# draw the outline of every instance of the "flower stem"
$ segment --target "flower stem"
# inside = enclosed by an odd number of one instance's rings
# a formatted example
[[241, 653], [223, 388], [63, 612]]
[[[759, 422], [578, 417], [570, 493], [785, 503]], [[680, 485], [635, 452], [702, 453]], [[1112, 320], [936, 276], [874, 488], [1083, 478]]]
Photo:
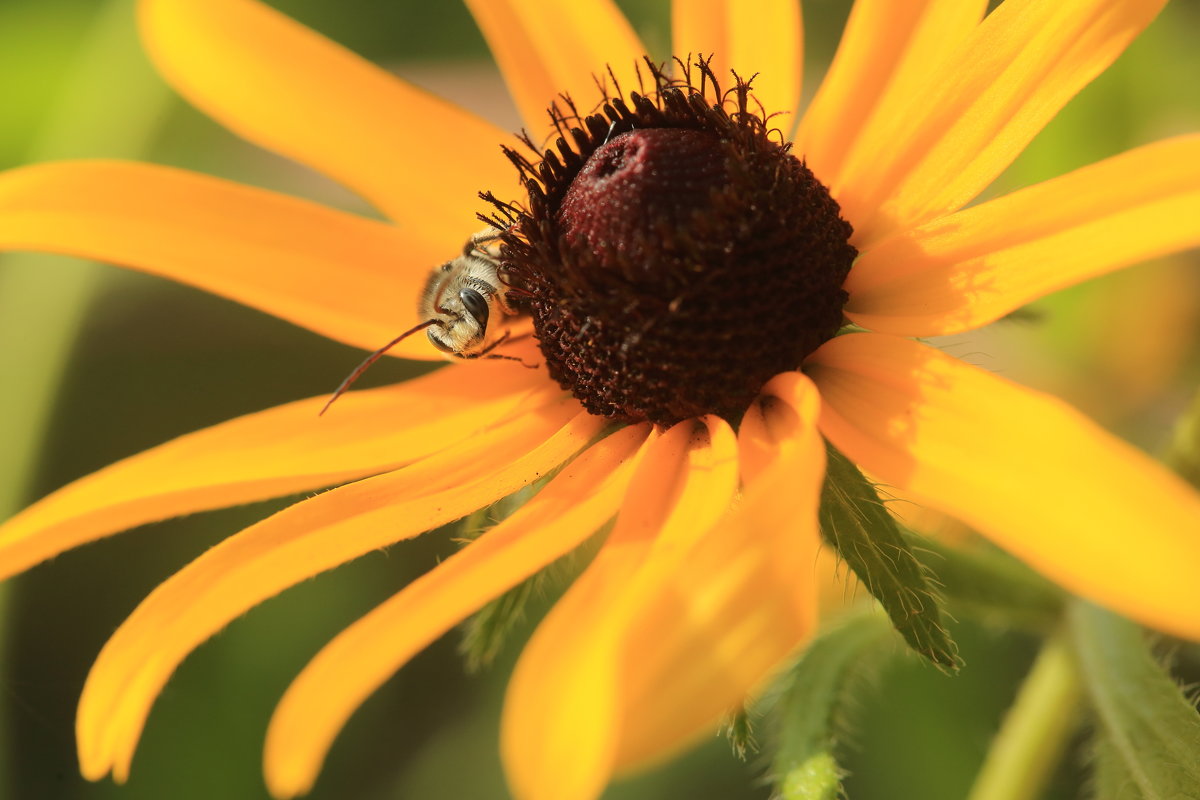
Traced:
[[1061, 757], [1069, 738], [1077, 726], [1082, 687], [1079, 670], [1063, 634], [1060, 630], [1046, 640], [990, 748], [967, 800], [1033, 800], [1038, 797]]

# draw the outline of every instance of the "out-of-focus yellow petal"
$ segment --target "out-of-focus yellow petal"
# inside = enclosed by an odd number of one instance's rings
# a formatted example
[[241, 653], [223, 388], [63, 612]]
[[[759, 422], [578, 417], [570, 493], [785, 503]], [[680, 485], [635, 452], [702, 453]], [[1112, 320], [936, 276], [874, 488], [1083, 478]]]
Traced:
[[626, 591], [650, 552], [681, 553], [717, 521], [733, 499], [737, 484], [736, 440], [729, 426], [715, 416], [681, 422], [649, 445], [640, 460], [615, 528], [591, 565], [549, 613], [523, 652], [509, 685], [502, 724], [502, 754], [512, 791], [519, 800], [585, 800], [599, 796], [611, 773], [621, 721], [616, 717], [622, 691], [616, 658], [619, 635], [635, 610]]
[[515, 173], [497, 149], [508, 135], [474, 115], [410, 85], [263, 4], [250, 0], [141, 0], [140, 27], [151, 59], [170, 84], [203, 112], [249, 140], [319, 170], [362, 195], [403, 227], [408, 235], [442, 252], [441, 260], [453, 255], [471, 231], [478, 228], [473, 215], [482, 208], [475, 195], [486, 188], [502, 194], [515, 186]]
[[964, 206], [984, 189], [1075, 94], [1105, 69], [1157, 14], [1167, 0], [1006, 0], [964, 39], [923, 88], [885, 118], [881, 116], [862, 131], [852, 159], [847, 161], [835, 195], [855, 229], [854, 243], [862, 249], [894, 231], [918, 225]]
[[822, 430], [835, 445], [876, 477], [966, 522], [1070, 590], [1162, 630], [1200, 640], [1200, 585], [1195, 576], [1200, 560], [1200, 496], [1161, 465], [1107, 433], [1062, 402], [1011, 383], [910, 340], [878, 334], [852, 334], [829, 341], [809, 358], [809, 370], [823, 395]]
[[752, 3], [729, 0], [672, 0], [672, 52], [679, 58], [712, 56], [711, 66], [723, 87], [733, 86], [732, 69], [745, 80], [758, 73], [753, 82], [753, 93], [768, 114], [784, 113], [771, 122], [785, 132], [793, 130], [802, 86], [803, 54], [803, 34], [801, 8], [798, 0], [762, 0]]
[[[416, 302], [431, 268], [453, 254], [430, 248], [423, 237], [411, 237], [392, 226], [282, 195], [180, 170], [137, 163], [87, 161], [37, 165], [0, 173], [0, 249], [51, 251], [114, 263], [176, 280], [249, 305], [339, 341], [373, 350], [416, 322]], [[442, 358], [429, 344], [414, 336], [394, 349], [394, 354], [423, 359]]]
[[77, 717], [77, 734], [81, 771], [94, 780], [111, 770], [116, 781], [125, 781], [136, 743], [152, 703], [173, 670], [197, 646], [254, 605], [307, 578], [373, 550], [453, 521], [530, 483], [570, 457], [602, 429], [605, 421], [579, 411], [575, 401], [561, 401], [521, 416], [405, 468], [331, 490], [282, 511], [213, 547], [151, 593], [106, 643], [85, 683]]
[[400, 385], [346, 395], [325, 417], [317, 418], [326, 398], [314, 398], [247, 415], [177, 439], [118, 462], [58, 490], [0, 525], [0, 580], [63, 551], [128, 528], [169, 517], [323, 487], [396, 468], [478, 434], [523, 403], [545, 402], [546, 394], [533, 396], [539, 377], [511, 361], [452, 367]]
[[985, 325], [1044, 294], [1130, 264], [1200, 244], [1200, 136], [1194, 135], [1158, 142], [943, 218], [893, 237], [860, 255], [844, 286], [851, 295], [845, 311], [854, 322], [878, 332], [924, 336], [954, 333]]
[[344, 631], [316, 656], [288, 689], [271, 722], [266, 742], [265, 775], [274, 797], [290, 797], [310, 791], [328, 749], [352, 712], [386, 679], [423, 648], [481, 606], [579, 545], [616, 512], [633, 471], [634, 457], [649, 433], [649, 425], [626, 428], [592, 446], [566, 468], [523, 508]]
[[[817, 177], [839, 197], [843, 167], [849, 156], [860, 148], [860, 134], [869, 121], [884, 112], [889, 116], [909, 101], [914, 93], [937, 75], [940, 66], [983, 17], [987, 0], [856, 0], [831, 67], [802, 120], [796, 138], [796, 153], [804, 158]], [[849, 218], [856, 227], [859, 220]]]
[[537, 141], [550, 131], [546, 110], [564, 94], [570, 95], [581, 113], [588, 113], [602, 100], [597, 87], [602, 83], [613, 93], [614, 88], [608, 72], [610, 67], [624, 92], [639, 89], [638, 66], [645, 74], [645, 65], [639, 61], [647, 52], [619, 9], [611, 0], [575, 0], [571, 2], [543, 2], [539, 0], [465, 0], [490, 48], [527, 127]]
[[769, 382], [762, 392], [775, 402], [758, 404], [772, 452], [746, 489], [740, 507], [688, 547], [675, 550], [656, 548], [632, 582], [621, 589], [628, 594], [629, 615], [621, 622], [618, 687], [620, 729], [615, 760], [616, 770], [629, 770], [662, 759], [714, 728], [722, 716], [742, 703], [815, 628], [818, 608], [817, 508], [824, 470], [825, 453], [816, 425], [819, 406], [816, 391], [809, 380], [793, 372]]
[[[815, 418], [817, 397], [812, 391], [811, 381], [799, 372], [784, 372], [770, 380], [747, 409], [738, 432], [740, 468], [743, 483], [748, 486], [754, 483], [758, 475], [778, 459], [781, 451], [791, 452], [790, 448], [801, 447], [809, 433], [809, 423]], [[803, 414], [796, 413], [791, 409], [803, 409]]]

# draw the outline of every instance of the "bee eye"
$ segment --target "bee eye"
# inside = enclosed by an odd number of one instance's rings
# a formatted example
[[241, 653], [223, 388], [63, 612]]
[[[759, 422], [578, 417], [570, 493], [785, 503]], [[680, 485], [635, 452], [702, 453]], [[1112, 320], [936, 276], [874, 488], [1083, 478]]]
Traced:
[[482, 329], [486, 329], [489, 316], [489, 308], [488, 304], [481, 294], [473, 289], [465, 288], [459, 291], [459, 297], [465, 309], [477, 322]]
[[434, 328], [427, 328], [427, 336], [432, 345], [440, 351], [451, 354], [455, 353], [454, 349], [439, 338], [436, 333]]

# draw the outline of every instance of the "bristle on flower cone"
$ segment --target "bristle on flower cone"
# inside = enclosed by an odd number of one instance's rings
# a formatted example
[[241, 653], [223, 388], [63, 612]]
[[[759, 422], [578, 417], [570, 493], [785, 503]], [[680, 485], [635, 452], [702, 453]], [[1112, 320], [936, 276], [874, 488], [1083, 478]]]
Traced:
[[558, 135], [554, 150], [542, 152], [526, 141], [535, 158], [507, 150], [528, 190], [528, 202], [507, 203], [491, 198], [497, 207], [496, 224], [505, 228], [502, 270], [520, 307], [530, 313], [551, 376], [595, 414], [663, 425], [711, 412], [736, 421], [767, 379], [793, 368], [842, 326], [843, 282], [857, 253], [848, 241], [852, 231], [825, 187], [805, 167], [753, 99], [750, 83], [739, 79], [726, 91], [703, 60], [674, 80], [652, 64], [653, 91], [606, 98], [599, 113], [589, 116], [550, 110]]

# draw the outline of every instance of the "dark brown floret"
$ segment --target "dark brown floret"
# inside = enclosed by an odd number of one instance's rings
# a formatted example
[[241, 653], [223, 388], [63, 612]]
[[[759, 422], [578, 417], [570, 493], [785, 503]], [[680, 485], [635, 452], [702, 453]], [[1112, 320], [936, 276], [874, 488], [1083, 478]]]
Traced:
[[841, 285], [857, 252], [848, 243], [851, 226], [839, 217], [839, 206], [752, 104], [749, 84], [742, 80], [724, 94], [705, 63], [677, 81], [652, 66], [654, 91], [605, 100], [600, 113], [584, 117], [551, 110], [559, 138], [536, 163], [515, 151], [506, 151], [520, 170], [529, 195], [527, 205], [496, 203], [506, 226], [503, 270], [513, 289], [509, 298], [531, 314], [550, 375], [595, 414], [665, 424], [709, 412], [735, 421], [770, 377], [799, 366], [804, 358], [839, 329], [846, 297]]

